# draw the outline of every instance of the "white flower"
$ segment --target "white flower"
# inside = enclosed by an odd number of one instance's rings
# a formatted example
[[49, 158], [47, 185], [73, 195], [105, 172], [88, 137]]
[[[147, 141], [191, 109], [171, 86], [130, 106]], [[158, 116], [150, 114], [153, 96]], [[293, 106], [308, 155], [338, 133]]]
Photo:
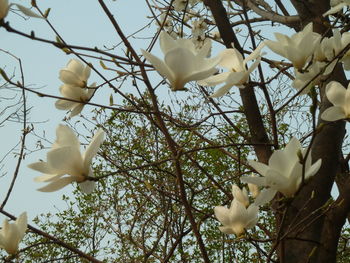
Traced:
[[[257, 172], [264, 177], [241, 177], [241, 181], [247, 183], [252, 183], [261, 186], [270, 188], [273, 196], [277, 190], [287, 197], [292, 197], [296, 192], [298, 190], [302, 180], [302, 172], [303, 168], [298, 155], [302, 154], [304, 158], [307, 150], [308, 149], [302, 149], [299, 141], [293, 137], [283, 150], [278, 150], [274, 151], [269, 160], [269, 164], [267, 166], [266, 164], [250, 160], [249, 163]], [[317, 173], [321, 165], [321, 159], [317, 160], [314, 164], [311, 165], [311, 153], [310, 151], [305, 162], [305, 173], [304, 178], [307, 179]]]
[[301, 70], [311, 57], [315, 49], [318, 44], [321, 37], [320, 35], [312, 31], [312, 23], [309, 23], [303, 30], [289, 37], [283, 34], [277, 33], [274, 34], [277, 40], [278, 41], [271, 41], [269, 40], [265, 41], [266, 45], [274, 52], [286, 58], [291, 61], [293, 65], [296, 69]]
[[327, 12], [322, 15], [325, 16], [336, 13], [343, 9], [343, 7], [348, 6], [350, 5], [350, 0], [340, 0], [342, 1], [336, 0], [331, 0], [330, 5], [331, 3], [331, 9], [327, 11]]
[[[248, 187], [249, 191], [251, 194], [253, 198], [257, 198], [257, 197], [260, 193], [259, 187], [258, 186], [254, 184], [248, 183]], [[255, 177], [254, 173], [252, 176]]]
[[173, 5], [174, 9], [177, 11], [183, 11], [185, 8], [187, 4], [187, 8], [188, 8], [192, 6], [198, 2], [200, 0], [174, 0]]
[[81, 112], [86, 102], [89, 102], [95, 90], [95, 82], [89, 87], [87, 87], [87, 81], [90, 75], [91, 69], [89, 66], [84, 66], [84, 64], [78, 60], [72, 58], [64, 69], [60, 70], [59, 77], [64, 83], [60, 88], [60, 92], [64, 98], [83, 102], [81, 103], [67, 100], [63, 99], [56, 101], [55, 105], [57, 109], [62, 110], [71, 110], [70, 118]]
[[350, 92], [349, 85], [347, 89], [340, 84], [339, 82], [333, 81], [329, 83], [328, 83], [326, 87], [326, 95], [328, 99], [334, 106], [332, 106], [328, 108], [321, 114], [321, 118], [326, 121], [334, 121], [342, 119], [350, 118]]
[[8, 220], [4, 220], [2, 228], [0, 232], [0, 247], [4, 248], [8, 254], [14, 254], [17, 252], [19, 243], [22, 239], [27, 229], [27, 216], [26, 212], [23, 212], [17, 219], [14, 223], [9, 223], [9, 221]]
[[[315, 61], [309, 66], [301, 72], [297, 70], [295, 70], [295, 78], [293, 81], [292, 85], [294, 89], [300, 90], [304, 88], [303, 91], [299, 94], [306, 94], [310, 91], [311, 87], [320, 84], [333, 70], [337, 62], [336, 60], [335, 60], [327, 66], [328, 63], [326, 62]], [[305, 88], [303, 87], [308, 83], [309, 83], [307, 87]], [[323, 71], [322, 75], [320, 73]], [[315, 76], [318, 75], [317, 77]]]
[[219, 227], [220, 231], [227, 234], [235, 234], [239, 236], [244, 233], [244, 229], [248, 229], [254, 227], [258, 220], [258, 216], [259, 208], [254, 204], [252, 204], [247, 208], [240, 202], [234, 198], [229, 209], [223, 206], [216, 206], [214, 209], [215, 217], [220, 221], [223, 226]]
[[200, 19], [192, 22], [192, 33], [193, 37], [200, 37], [204, 36], [205, 32], [208, 28], [208, 27], [204, 19]]
[[249, 199], [247, 190], [243, 187], [243, 190], [242, 190], [236, 185], [232, 185], [232, 194], [234, 198], [235, 199], [241, 203], [246, 207], [250, 206], [249, 205]]
[[96, 155], [100, 146], [104, 139], [104, 133], [102, 129], [99, 129], [92, 139], [85, 152], [81, 155], [80, 148], [80, 144], [72, 129], [64, 125], [59, 125], [56, 131], [57, 138], [51, 149], [47, 154], [47, 162], [43, 162], [43, 161], [30, 164], [28, 167], [37, 171], [44, 173], [44, 175], [35, 178], [35, 181], [40, 182], [49, 182], [49, 184], [37, 190], [47, 192], [56, 191], [73, 182], [78, 182], [80, 187], [83, 192], [88, 193], [92, 192], [96, 183], [88, 179], [94, 175], [91, 166], [92, 158]]
[[91, 68], [89, 66], [85, 66], [83, 63], [76, 59], [71, 59], [68, 63], [66, 67], [61, 70], [60, 69], [59, 76], [60, 80], [65, 84], [79, 87], [84, 88], [87, 86], [87, 81], [89, 77], [91, 72]]
[[210, 59], [206, 59], [211, 47], [210, 42], [207, 42], [201, 49], [197, 50], [190, 39], [180, 39], [174, 40], [173, 38], [163, 31], [160, 35], [160, 45], [161, 49], [164, 54], [164, 61], [160, 60], [159, 58], [144, 50], [142, 52], [144, 56], [155, 68], [161, 75], [169, 80], [172, 91], [185, 90], [184, 86], [187, 82], [192, 81], [201, 80], [208, 77], [216, 72], [215, 66], [219, 63], [221, 57], [217, 57]]
[[[346, 48], [350, 43], [350, 32], [346, 32], [342, 34], [341, 43], [338, 43], [339, 47], [340, 45], [342, 49]], [[350, 50], [348, 50], [343, 56], [341, 59], [342, 63], [343, 61], [344, 69], [346, 70], [350, 70]]]
[[[215, 75], [198, 82], [200, 85], [207, 86], [214, 86], [225, 82], [225, 85], [220, 88], [212, 95], [209, 97], [220, 97], [226, 95], [233, 86], [237, 86], [240, 88], [244, 88], [244, 84], [248, 82], [250, 73], [259, 65], [261, 57], [260, 56], [260, 52], [264, 45], [262, 43], [247, 57], [244, 60], [243, 57], [238, 50], [234, 48], [225, 50], [221, 52], [219, 56], [223, 57], [222, 58], [219, 64], [222, 67], [228, 69], [228, 71]], [[255, 61], [247, 70], [247, 62], [255, 59]]]
[[95, 83], [94, 83], [90, 86], [92, 87], [84, 88], [83, 88], [76, 86], [65, 84], [60, 87], [60, 92], [62, 96], [68, 99], [77, 100], [75, 101], [80, 101], [83, 103], [61, 99], [57, 100], [55, 104], [55, 107], [60, 110], [71, 110], [70, 117], [76, 116], [76, 115], [80, 113], [85, 105], [84, 103], [88, 103], [91, 98], [95, 90]]

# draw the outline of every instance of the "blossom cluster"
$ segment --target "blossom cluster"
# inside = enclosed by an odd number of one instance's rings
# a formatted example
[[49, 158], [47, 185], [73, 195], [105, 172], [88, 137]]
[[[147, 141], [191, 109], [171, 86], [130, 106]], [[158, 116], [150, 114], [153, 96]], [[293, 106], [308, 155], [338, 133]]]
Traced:
[[239, 235], [243, 233], [245, 229], [251, 228], [258, 222], [258, 207], [272, 200], [278, 191], [288, 198], [293, 197], [300, 187], [302, 180], [308, 180], [311, 176], [315, 175], [320, 168], [322, 163], [321, 158], [312, 164], [311, 156], [311, 152], [306, 149], [302, 149], [300, 142], [296, 138], [292, 138], [283, 150], [278, 150], [274, 151], [269, 160], [268, 165], [251, 160], [249, 162], [250, 166], [254, 168], [262, 177], [250, 176], [241, 177], [241, 181], [248, 184], [252, 189], [252, 185], [260, 187], [264, 187], [260, 194], [256, 195], [256, 201], [245, 210], [244, 205], [246, 208], [249, 204], [249, 200], [245, 189], [241, 192], [234, 186], [233, 193], [234, 198], [229, 209], [221, 206], [215, 207], [214, 211], [217, 218], [224, 226], [219, 229], [226, 234], [234, 234]]

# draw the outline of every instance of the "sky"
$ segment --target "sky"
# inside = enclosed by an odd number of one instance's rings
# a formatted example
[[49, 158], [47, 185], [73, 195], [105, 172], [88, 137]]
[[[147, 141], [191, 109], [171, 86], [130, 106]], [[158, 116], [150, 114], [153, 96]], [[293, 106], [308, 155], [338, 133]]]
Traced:
[[[43, 98], [27, 93], [27, 103], [30, 108], [29, 121], [34, 124], [35, 133], [41, 136], [45, 134], [48, 141], [44, 143], [45, 149], [31, 153], [22, 162], [17, 181], [10, 199], [5, 208], [8, 212], [18, 215], [24, 211], [28, 212], [29, 220], [39, 213], [53, 212], [57, 209], [65, 208], [65, 203], [61, 199], [62, 194], [69, 194], [74, 187], [68, 186], [59, 191], [51, 193], [43, 193], [36, 190], [44, 184], [34, 182], [33, 178], [41, 174], [25, 167], [29, 164], [46, 158], [46, 153], [55, 139], [55, 129], [62, 121], [66, 115], [66, 111], [59, 111], [54, 107], [55, 99]], [[10, 77], [15, 71], [15, 80], [20, 79], [18, 63], [10, 56], [3, 51], [9, 52], [17, 57], [21, 58], [26, 86], [48, 94], [59, 96], [59, 87], [62, 83], [58, 78], [59, 70], [63, 68], [74, 55], [69, 56], [51, 45], [36, 42], [7, 32], [2, 28], [0, 28], [0, 55], [0, 66]], [[47, 0], [43, 1], [37, 0], [37, 4], [42, 11], [51, 8], [49, 20], [68, 44], [96, 47], [110, 46], [120, 43], [120, 39], [96, 0]], [[147, 10], [144, 1], [134, 0], [121, 0], [115, 1], [105, 0], [127, 36], [132, 33], [150, 21], [146, 18]], [[55, 40], [55, 35], [44, 20], [34, 18], [24, 19], [18, 11], [12, 10], [8, 15], [5, 20], [10, 22], [11, 26], [23, 32], [29, 33], [33, 30], [36, 36], [49, 39]], [[7, 121], [0, 129], [1, 146], [0, 159], [17, 144], [21, 135], [22, 124]], [[5, 175], [0, 178], [0, 200], [2, 201], [13, 175], [17, 160], [12, 152], [0, 163], [4, 165], [0, 172]], [[16, 93], [0, 89], [0, 112], [13, 101], [4, 98], [12, 98]], [[97, 103], [108, 104], [110, 91], [100, 89], [92, 101]], [[27, 139], [29, 149], [35, 149], [37, 137], [29, 135]], [[90, 77], [89, 82], [99, 82], [102, 80], [93, 72]], [[12, 1], [12, 3], [19, 3], [30, 8], [30, 1]], [[138, 49], [142, 46], [142, 41], [131, 40]], [[87, 115], [93, 108], [87, 105], [82, 112]], [[93, 60], [94, 65], [99, 67], [98, 60]], [[116, 48], [117, 52], [122, 52], [121, 48]], [[0, 86], [4, 83], [0, 77]], [[132, 8], [133, 2], [136, 8]]]

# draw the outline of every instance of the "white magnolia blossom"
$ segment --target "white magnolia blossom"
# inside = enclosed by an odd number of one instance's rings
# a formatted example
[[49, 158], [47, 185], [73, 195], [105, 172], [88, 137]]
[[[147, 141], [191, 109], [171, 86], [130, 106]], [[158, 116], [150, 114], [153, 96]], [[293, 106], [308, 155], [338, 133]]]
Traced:
[[244, 204], [243, 204], [235, 198], [231, 203], [230, 209], [223, 206], [216, 206], [214, 209], [215, 217], [220, 221], [223, 226], [219, 227], [220, 231], [227, 234], [234, 234], [238, 236], [244, 233], [244, 229], [248, 229], [254, 227], [258, 220], [258, 216], [259, 208], [255, 204], [251, 204], [247, 209]]
[[[258, 186], [254, 184], [249, 183], [247, 184], [248, 186], [249, 192], [250, 192], [253, 198], [257, 198], [257, 197], [260, 193], [259, 187]], [[256, 175], [252, 174], [253, 177]]]
[[242, 191], [237, 185], [232, 185], [232, 194], [234, 198], [235, 199], [241, 203], [246, 207], [250, 206], [248, 205], [250, 204], [247, 190], [243, 187]]
[[160, 60], [159, 58], [144, 50], [142, 52], [144, 56], [154, 67], [161, 75], [169, 80], [172, 91], [185, 90], [184, 85], [190, 81], [196, 81], [204, 79], [208, 77], [216, 72], [216, 66], [220, 61], [221, 58], [218, 56], [214, 58], [208, 59], [207, 56], [209, 54], [211, 47], [211, 42], [207, 42], [201, 49], [196, 49], [191, 39], [179, 39], [175, 40], [168, 34], [162, 31], [160, 35], [160, 45], [161, 49], [164, 54], [164, 61]]
[[330, 1], [331, 9], [327, 11], [327, 12], [322, 15], [324, 16], [328, 16], [326, 15], [334, 14], [338, 12], [344, 8], [346, 6], [350, 6], [350, 0], [332, 0]]
[[59, 78], [63, 83], [67, 85], [71, 85], [79, 87], [84, 88], [87, 86], [87, 81], [89, 77], [91, 72], [91, 68], [89, 66], [85, 66], [82, 62], [76, 59], [71, 59], [68, 63], [66, 67], [59, 71]]
[[340, 84], [339, 82], [333, 81], [329, 83], [328, 83], [326, 87], [326, 95], [328, 99], [334, 106], [332, 106], [328, 108], [321, 114], [321, 118], [326, 121], [334, 121], [342, 119], [350, 118], [350, 92], [349, 85], [347, 89]]
[[[278, 191], [287, 197], [292, 197], [299, 188], [302, 180], [303, 166], [299, 157], [301, 154], [304, 158], [307, 150], [308, 149], [302, 149], [299, 141], [293, 137], [283, 150], [278, 150], [274, 151], [269, 160], [268, 165], [258, 162], [250, 160], [249, 163], [262, 177], [241, 177], [241, 181], [247, 183], [252, 183], [258, 185], [258, 186], [269, 187], [270, 195], [274, 195]], [[321, 165], [321, 159], [317, 160], [314, 164], [311, 164], [311, 150], [304, 162], [305, 168], [305, 172], [304, 177], [306, 180], [317, 173]]]
[[[341, 42], [337, 44], [343, 49], [347, 47], [350, 43], [350, 32], [346, 32], [342, 34]], [[343, 56], [341, 59], [342, 63], [343, 61], [344, 69], [346, 70], [350, 70], [350, 50], [347, 50], [347, 51]]]
[[294, 88], [298, 90], [304, 89], [303, 90], [300, 94], [307, 94], [313, 86], [318, 85], [324, 80], [327, 78], [327, 77], [333, 70], [336, 65], [336, 60], [333, 61], [333, 62], [328, 65], [327, 64], [329, 63], [325, 62], [315, 61], [305, 69], [301, 72], [297, 70], [295, 70], [295, 79], [294, 79], [292, 84], [293, 88]]
[[335, 56], [339, 54], [341, 50], [347, 46], [350, 42], [349, 36], [350, 33], [348, 32], [341, 34], [339, 30], [334, 30], [333, 35], [332, 37], [324, 37], [321, 42], [317, 45], [314, 54], [314, 59], [318, 61], [331, 61]]
[[5, 18], [7, 15], [9, 10], [12, 5], [17, 6], [17, 7], [21, 13], [22, 12], [25, 15], [31, 17], [39, 18], [43, 18], [43, 17], [35, 13], [28, 8], [25, 7], [19, 4], [9, 4], [9, 1], [7, 0], [0, 0], [0, 20]]
[[177, 11], [183, 11], [186, 7], [187, 4], [187, 8], [188, 8], [192, 6], [201, 0], [174, 0], [173, 5], [174, 9]]
[[173, 31], [173, 21], [170, 15], [167, 15], [167, 13], [162, 13], [158, 21], [155, 21], [155, 22], [158, 28], [159, 27], [162, 25], [164, 30], [166, 30], [167, 32], [171, 31], [169, 32]]
[[14, 223], [9, 223], [9, 221], [5, 219], [3, 223], [2, 227], [0, 231], [0, 247], [4, 249], [5, 249], [8, 254], [15, 254], [18, 250], [19, 243], [23, 238], [27, 229], [27, 216], [26, 212], [23, 212], [17, 219]]
[[[75, 100], [76, 101], [72, 101], [63, 99], [56, 100], [55, 107], [60, 110], [71, 110], [70, 117], [76, 116], [77, 115], [81, 112], [85, 105], [84, 103], [85, 103], [89, 102], [95, 90], [96, 86], [94, 82], [90, 87], [86, 88], [81, 88], [77, 86], [69, 85], [65, 84], [61, 86], [60, 87], [60, 92], [64, 98]], [[83, 103], [75, 102], [77, 101], [81, 101]]]
[[[219, 54], [222, 58], [219, 64], [222, 67], [228, 69], [228, 71], [215, 75], [198, 82], [200, 85], [207, 86], [214, 86], [225, 82], [225, 85], [218, 89], [211, 97], [220, 97], [225, 95], [234, 85], [240, 88], [244, 88], [244, 84], [248, 82], [250, 74], [254, 69], [258, 67], [261, 59], [260, 52], [264, 45], [261, 44], [247, 57], [244, 60], [243, 57], [238, 50], [234, 48], [230, 49], [226, 49]], [[247, 68], [247, 62], [254, 60], [256, 61]]]
[[30, 164], [28, 167], [37, 171], [44, 173], [44, 175], [36, 177], [34, 180], [38, 182], [48, 182], [48, 185], [38, 189], [39, 191], [46, 192], [52, 192], [60, 189], [73, 182], [77, 182], [83, 192], [88, 193], [92, 192], [95, 186], [95, 182], [88, 179], [94, 175], [91, 166], [92, 158], [96, 155], [100, 146], [104, 139], [104, 133], [102, 129], [99, 129], [92, 139], [91, 142], [82, 155], [80, 151], [80, 143], [72, 129], [64, 125], [59, 125], [56, 131], [57, 138], [51, 149], [47, 154], [47, 162], [42, 161]]
[[[91, 72], [91, 68], [89, 66], [85, 66], [81, 61], [75, 59], [71, 59], [68, 63], [66, 67], [60, 71], [59, 76], [60, 80], [64, 83], [60, 88], [60, 92], [64, 98], [70, 99], [76, 101], [72, 101], [63, 99], [56, 101], [55, 105], [57, 109], [62, 110], [71, 110], [70, 118], [80, 113], [84, 107], [85, 103], [89, 101], [94, 93], [95, 89], [95, 82], [89, 87], [87, 87], [87, 81], [89, 77]], [[83, 103], [75, 102], [77, 101], [81, 101]]]
[[318, 34], [312, 31], [312, 23], [309, 23], [303, 30], [299, 32], [294, 34], [290, 37], [283, 34], [277, 33], [274, 34], [277, 41], [271, 41], [269, 40], [265, 41], [266, 45], [274, 52], [286, 58], [291, 61], [294, 67], [299, 70], [302, 70], [304, 66], [310, 59], [316, 47], [319, 43], [321, 36]]
[[205, 19], [199, 19], [192, 22], [192, 33], [193, 37], [200, 37], [205, 35], [205, 31], [209, 28], [204, 20]]

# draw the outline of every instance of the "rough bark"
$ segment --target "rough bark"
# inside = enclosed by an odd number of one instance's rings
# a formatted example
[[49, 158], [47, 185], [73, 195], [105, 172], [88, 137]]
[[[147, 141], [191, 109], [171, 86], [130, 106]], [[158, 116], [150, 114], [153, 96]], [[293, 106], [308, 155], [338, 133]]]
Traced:
[[[330, 198], [331, 189], [334, 183], [335, 177], [338, 170], [341, 158], [341, 148], [345, 132], [345, 125], [344, 121], [340, 121], [333, 123], [327, 123], [319, 119], [317, 124], [323, 126], [316, 135], [312, 147], [312, 156], [314, 161], [322, 158], [322, 165], [319, 171], [299, 192], [292, 202], [286, 212], [286, 219], [282, 227], [282, 232], [286, 234], [286, 238], [280, 242], [279, 256], [282, 262], [286, 263], [307, 262], [328, 263], [336, 261], [336, 251], [341, 229], [347, 216], [349, 207], [348, 200], [338, 200], [334, 205], [326, 204]], [[321, 34], [330, 35], [331, 31], [325, 25], [325, 20], [321, 15], [329, 9], [329, 1], [325, 0], [321, 1], [306, 1], [294, 0], [292, 2], [299, 14], [303, 25], [313, 22], [315, 31]], [[338, 65], [331, 76], [330, 80], [337, 80], [347, 87], [347, 81], [344, 73], [342, 67]], [[320, 114], [331, 105], [324, 94], [325, 84], [321, 89], [321, 95]]]

